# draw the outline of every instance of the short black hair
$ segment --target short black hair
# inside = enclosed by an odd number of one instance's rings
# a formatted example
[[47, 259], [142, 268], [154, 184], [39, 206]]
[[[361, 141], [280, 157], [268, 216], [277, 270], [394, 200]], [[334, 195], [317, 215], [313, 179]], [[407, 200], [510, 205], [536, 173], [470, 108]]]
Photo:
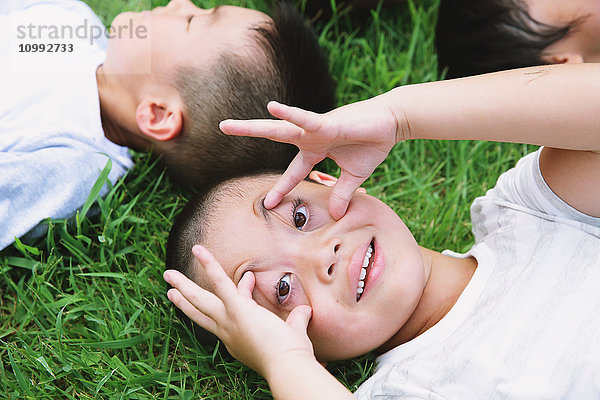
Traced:
[[[254, 174], [233, 178], [220, 182], [214, 182], [201, 188], [176, 217], [169, 234], [166, 249], [166, 268], [178, 270], [190, 279], [205, 289], [209, 289], [208, 285], [198, 274], [197, 263], [191, 250], [194, 245], [205, 243], [212, 225], [213, 218], [216, 213], [218, 203], [229, 198], [244, 196], [245, 192], [239, 183], [245, 179], [257, 179], [281, 174], [276, 171]], [[213, 347], [218, 340], [215, 335], [195, 325], [184, 313], [177, 309], [178, 315], [182, 321], [194, 330], [196, 338], [202, 345]]]
[[438, 15], [435, 40], [438, 54], [438, 66], [441, 74], [446, 70], [446, 78], [454, 78], [523, 67], [545, 64], [542, 59], [542, 53], [547, 47], [568, 35], [578, 22], [578, 19], [564, 26], [555, 26], [542, 23], [532, 18], [524, 1], [520, 0], [441, 0]]
[[197, 189], [201, 186], [251, 172], [285, 169], [297, 153], [296, 146], [256, 138], [227, 136], [218, 129], [219, 122], [227, 118], [239, 119], [272, 118], [266, 108], [268, 101], [273, 100], [321, 113], [333, 109], [335, 105], [335, 83], [329, 72], [328, 61], [312, 29], [295, 8], [286, 2], [276, 4], [271, 22], [250, 28], [252, 47], [259, 55], [232, 54], [224, 51], [217, 63], [208, 71], [201, 71], [191, 68], [183, 68], [177, 72], [174, 84], [180, 92], [185, 106], [182, 134], [167, 144], [161, 155], [169, 173], [176, 182]]
[[176, 269], [198, 284], [202, 285], [202, 281], [195, 272], [196, 263], [191, 250], [194, 245], [205, 243], [211, 227], [212, 220], [211, 216], [215, 214], [216, 205], [224, 199], [238, 196], [241, 192], [241, 187], [236, 183], [245, 177], [238, 177], [219, 182], [213, 182], [209, 185], [204, 185], [183, 208], [175, 218], [167, 240], [166, 257], [166, 269]]

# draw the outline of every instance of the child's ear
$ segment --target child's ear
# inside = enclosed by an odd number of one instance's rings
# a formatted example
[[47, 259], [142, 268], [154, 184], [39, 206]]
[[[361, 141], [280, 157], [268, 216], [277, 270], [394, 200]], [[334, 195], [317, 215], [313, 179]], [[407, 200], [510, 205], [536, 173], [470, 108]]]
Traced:
[[142, 133], [151, 139], [158, 141], [168, 141], [173, 139], [178, 136], [182, 129], [183, 121], [182, 110], [176, 105], [160, 103], [155, 100], [149, 99], [144, 99], [139, 104], [136, 110], [136, 120], [138, 127]]
[[583, 55], [579, 53], [569, 52], [562, 53], [558, 53], [549, 55], [542, 56], [542, 60], [551, 64], [575, 64], [584, 63], [584, 59]]
[[[333, 187], [337, 181], [339, 179], [329, 174], [314, 170], [308, 174], [309, 179], [327, 186], [329, 187]], [[360, 193], [366, 193], [366, 189], [359, 187], [356, 191]]]
[[338, 178], [320, 171], [319, 171], [314, 170], [309, 173], [308, 178], [316, 182], [320, 183], [329, 187], [333, 187], [337, 181], [339, 179]]

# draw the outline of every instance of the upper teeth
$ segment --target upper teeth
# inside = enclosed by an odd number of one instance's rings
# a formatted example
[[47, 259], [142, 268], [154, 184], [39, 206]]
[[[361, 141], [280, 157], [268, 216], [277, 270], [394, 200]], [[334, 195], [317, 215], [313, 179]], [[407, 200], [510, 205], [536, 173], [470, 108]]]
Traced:
[[373, 252], [373, 250], [372, 245], [369, 245], [364, 257], [360, 273], [357, 289], [356, 291], [357, 295], [357, 300], [360, 298], [364, 290], [364, 284], [365, 286], [364, 280], [366, 276], [367, 270], [366, 270]]

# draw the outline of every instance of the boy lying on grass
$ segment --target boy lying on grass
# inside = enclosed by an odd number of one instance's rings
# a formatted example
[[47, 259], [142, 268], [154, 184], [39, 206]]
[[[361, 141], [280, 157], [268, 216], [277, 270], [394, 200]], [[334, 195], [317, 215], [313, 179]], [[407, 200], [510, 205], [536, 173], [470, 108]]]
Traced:
[[[532, 399], [597, 398], [600, 394], [600, 296], [600, 95], [600, 64], [521, 69], [455, 80], [401, 87], [374, 98], [320, 115], [270, 102], [269, 110], [283, 121], [225, 121], [220, 126], [228, 134], [251, 134], [296, 143], [301, 150], [284, 175], [256, 175], [226, 181], [203, 193], [188, 204], [174, 223], [168, 243], [167, 268], [164, 277], [173, 287], [167, 297], [192, 320], [221, 339], [233, 356], [265, 376], [276, 399], [351, 399], [351, 394], [318, 363], [355, 357], [374, 350], [380, 354], [375, 374], [354, 393], [359, 398]], [[465, 254], [433, 251], [419, 246], [403, 222], [390, 208], [370, 195], [354, 192], [397, 142], [412, 139], [474, 139], [538, 144], [544, 147], [522, 158], [514, 168], [500, 176], [495, 187], [474, 201], [471, 208], [475, 245]], [[311, 175], [324, 184], [302, 180], [313, 165], [327, 155], [341, 165], [341, 176], [333, 190], [327, 186], [336, 181], [320, 174]]]
[[293, 146], [260, 139], [227, 137], [217, 128], [220, 121], [232, 115], [242, 118], [268, 117], [265, 105], [272, 97], [324, 113], [334, 107], [334, 84], [316, 38], [297, 11], [285, 4], [279, 4], [272, 18], [261, 12], [241, 7], [223, 6], [202, 10], [188, 0], [173, 0], [166, 6], [138, 13], [123, 13], [116, 16], [108, 34], [95, 14], [83, 2], [71, 0], [7, 1], [0, 6], [0, 26], [10, 36], [0, 44], [3, 62], [0, 70], [0, 250], [28, 232], [46, 218], [69, 218], [83, 205], [103, 168], [113, 166], [108, 178], [113, 184], [133, 165], [127, 147], [160, 155], [172, 177], [181, 184], [193, 187], [245, 171], [285, 168], [298, 150]]
[[441, 0], [436, 29], [436, 45], [438, 53], [440, 71], [447, 69], [447, 77], [452, 78], [544, 64], [581, 63], [600, 63], [600, 3], [593, 0], [454, 0]]

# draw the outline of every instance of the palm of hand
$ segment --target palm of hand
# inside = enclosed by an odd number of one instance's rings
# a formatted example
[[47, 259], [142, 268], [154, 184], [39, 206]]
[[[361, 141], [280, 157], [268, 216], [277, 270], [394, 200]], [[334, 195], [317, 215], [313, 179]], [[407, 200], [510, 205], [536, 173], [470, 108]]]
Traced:
[[194, 246], [193, 251], [198, 261], [205, 271], [208, 280], [212, 288], [212, 292], [202, 288], [179, 272], [170, 270], [165, 272], [164, 279], [174, 287], [168, 293], [169, 299], [191, 319], [200, 326], [218, 336], [224, 343], [230, 353], [239, 360], [264, 376], [267, 369], [278, 362], [278, 358], [299, 353], [314, 359], [313, 348], [306, 331], [311, 315], [311, 308], [305, 305], [299, 306], [292, 310], [285, 322], [268, 310], [257, 304], [251, 297], [256, 281], [253, 272], [246, 272], [240, 280], [237, 287], [210, 253], [201, 246]]
[[265, 207], [272, 208], [301, 181], [306, 177], [314, 166], [326, 157], [332, 158], [341, 168], [340, 178], [333, 188], [330, 198], [329, 209], [334, 218], [339, 219], [344, 215], [352, 195], [356, 190], [385, 158], [397, 141], [400, 124], [396, 116], [389, 107], [382, 105], [376, 98], [341, 107], [324, 114], [319, 114], [273, 102], [269, 103], [268, 108], [271, 114], [282, 120], [223, 121], [220, 126], [223, 131], [228, 134], [262, 137], [295, 145], [301, 150], [288, 168], [269, 193], [264, 201]]
[[306, 325], [302, 329], [302, 321], [297, 321], [305, 316], [299, 313], [307, 314], [310, 319], [310, 307], [304, 306], [309, 310], [299, 310], [295, 313], [290, 315], [287, 322], [282, 320], [270, 311], [257, 304], [253, 299], [241, 296], [235, 302], [235, 306], [229, 307], [227, 311], [227, 316], [219, 326], [217, 334], [221, 339], [232, 356], [264, 376], [266, 375], [266, 368], [276, 363], [278, 358], [284, 358], [291, 354], [302, 353], [313, 357], [313, 351], [312, 344], [306, 334]]

